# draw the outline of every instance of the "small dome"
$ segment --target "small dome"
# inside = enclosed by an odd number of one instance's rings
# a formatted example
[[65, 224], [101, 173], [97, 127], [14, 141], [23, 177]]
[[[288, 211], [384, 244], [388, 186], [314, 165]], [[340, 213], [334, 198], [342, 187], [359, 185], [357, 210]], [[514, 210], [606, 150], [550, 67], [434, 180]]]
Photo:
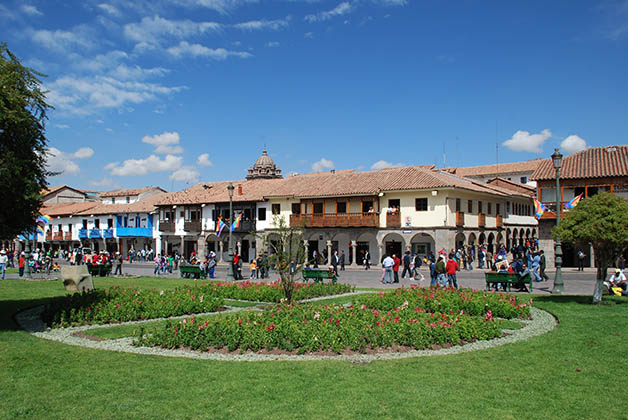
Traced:
[[262, 156], [259, 157], [256, 161], [253, 167], [254, 170], [258, 168], [262, 169], [263, 168], [271, 168], [275, 166], [274, 161], [267, 155], [267, 151], [265, 150], [264, 149]]
[[265, 149], [262, 154], [256, 161], [253, 166], [249, 168], [248, 173], [247, 179], [252, 179], [263, 178], [267, 179], [272, 178], [282, 178], [281, 169], [277, 167], [271, 157], [269, 157]]

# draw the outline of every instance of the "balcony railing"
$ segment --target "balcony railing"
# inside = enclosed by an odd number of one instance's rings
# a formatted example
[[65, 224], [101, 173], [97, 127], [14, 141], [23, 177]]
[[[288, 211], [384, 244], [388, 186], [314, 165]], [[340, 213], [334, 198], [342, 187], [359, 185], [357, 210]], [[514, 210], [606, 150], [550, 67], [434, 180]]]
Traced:
[[53, 236], [51, 231], [47, 231], [45, 236], [46, 240], [47, 241], [51, 241]]
[[496, 227], [498, 228], [502, 228], [503, 226], [503, 216], [501, 215], [497, 215], [496, 218]]
[[79, 235], [78, 235], [80, 239], [84, 239], [88, 238], [88, 230], [86, 228], [82, 228], [80, 229], [79, 230]]
[[465, 220], [464, 216], [465, 216], [464, 212], [458, 211], [456, 213], [456, 226], [464, 226], [464, 222]]
[[387, 213], [386, 216], [386, 226], [389, 227], [401, 227], [401, 216], [399, 212], [395, 212], [397, 213]]
[[117, 237], [152, 237], [152, 229], [149, 227], [116, 227], [116, 233]]
[[166, 220], [160, 220], [159, 223], [159, 231], [164, 232], [174, 232], [175, 230], [175, 226], [174, 222]]
[[481, 227], [485, 227], [486, 223], [485, 218], [485, 214], [483, 213], [478, 213], [478, 226]]
[[63, 233], [61, 232], [57, 232], [53, 234], [53, 240], [58, 241], [62, 241], [63, 239]]
[[184, 221], [184, 231], [189, 232], [201, 232], [202, 228], [202, 225], [200, 220], [196, 220], [198, 221]]
[[97, 239], [101, 238], [101, 229], [97, 228], [94, 228], [89, 230], [89, 238], [92, 239]]
[[341, 213], [337, 214], [292, 214], [290, 217], [290, 227], [300, 227], [305, 225], [305, 227], [379, 227], [379, 217], [377, 213]]
[[254, 232], [256, 229], [256, 221], [253, 221], [250, 220], [246, 221], [241, 221], [240, 225], [238, 228], [234, 229], [234, 232]]
[[71, 232], [68, 232], [64, 233], [64, 240], [69, 241], [73, 240], [72, 239], [72, 234]]
[[103, 232], [103, 237], [107, 239], [112, 238], [114, 237], [113, 230], [114, 229], [109, 228], [111, 229], [104, 229]]

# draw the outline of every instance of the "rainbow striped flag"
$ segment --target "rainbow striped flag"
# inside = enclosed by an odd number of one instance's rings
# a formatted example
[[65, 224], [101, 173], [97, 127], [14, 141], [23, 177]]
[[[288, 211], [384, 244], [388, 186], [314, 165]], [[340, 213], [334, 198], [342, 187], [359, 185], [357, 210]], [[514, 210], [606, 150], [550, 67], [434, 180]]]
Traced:
[[231, 226], [231, 231], [233, 231], [240, 226], [242, 216], [242, 212], [234, 221]]
[[52, 219], [50, 216], [46, 215], [42, 215], [38, 217], [37, 216], [36, 222], [39, 223], [46, 224], [50, 223]]
[[535, 198], [532, 200], [534, 201], [535, 213], [537, 219], [540, 219], [544, 212], [548, 210], [546, 206], [540, 202]]
[[37, 224], [36, 229], [38, 234], [44, 235], [45, 234], [45, 230], [41, 225]]
[[217, 236], [220, 237], [222, 231], [226, 225], [223, 221], [222, 219], [219, 219], [216, 224], [216, 228]]
[[575, 207], [580, 201], [583, 195], [583, 193], [580, 194], [564, 204], [564, 208], [567, 209], [571, 209]]

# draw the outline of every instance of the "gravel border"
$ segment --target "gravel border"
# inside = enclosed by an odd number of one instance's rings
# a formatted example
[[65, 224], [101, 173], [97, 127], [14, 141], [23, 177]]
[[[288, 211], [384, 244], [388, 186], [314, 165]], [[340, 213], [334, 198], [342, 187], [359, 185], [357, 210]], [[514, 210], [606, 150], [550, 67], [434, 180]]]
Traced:
[[[529, 339], [546, 333], [552, 330], [557, 326], [557, 322], [553, 315], [537, 308], [531, 308], [532, 319], [520, 321], [525, 325], [518, 330], [503, 330], [509, 334], [493, 340], [478, 341], [462, 345], [436, 350], [414, 350], [406, 352], [398, 352], [384, 351], [374, 354], [328, 355], [294, 355], [282, 354], [278, 355], [260, 354], [249, 352], [241, 354], [227, 354], [165, 349], [154, 347], [133, 347], [131, 337], [112, 340], [96, 341], [81, 337], [74, 336], [73, 334], [93, 329], [110, 327], [114, 325], [131, 325], [162, 320], [166, 318], [127, 322], [119, 324], [94, 325], [52, 329], [45, 326], [40, 316], [44, 309], [43, 305], [17, 313], [15, 317], [17, 324], [36, 337], [82, 347], [95, 349], [156, 356], [179, 357], [223, 361], [244, 361], [248, 362], [269, 361], [302, 361], [325, 360], [342, 360], [354, 363], [367, 363], [377, 360], [386, 360], [454, 354], [462, 353], [491, 348]], [[211, 313], [213, 314], [234, 312], [251, 309], [250, 307], [244, 308], [236, 308], [232, 307], [225, 311]], [[190, 317], [190, 315], [169, 318], [178, 319]], [[209, 314], [197, 314], [196, 316]]]

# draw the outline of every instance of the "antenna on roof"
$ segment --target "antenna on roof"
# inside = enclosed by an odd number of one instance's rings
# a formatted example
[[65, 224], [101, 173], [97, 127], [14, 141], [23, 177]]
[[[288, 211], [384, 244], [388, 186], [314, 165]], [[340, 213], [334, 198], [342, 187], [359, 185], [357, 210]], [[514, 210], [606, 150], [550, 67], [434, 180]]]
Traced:
[[498, 123], [496, 120], [496, 175], [499, 176], [499, 149], [498, 130]]
[[443, 167], [446, 167], [446, 152], [445, 143], [443, 143]]

